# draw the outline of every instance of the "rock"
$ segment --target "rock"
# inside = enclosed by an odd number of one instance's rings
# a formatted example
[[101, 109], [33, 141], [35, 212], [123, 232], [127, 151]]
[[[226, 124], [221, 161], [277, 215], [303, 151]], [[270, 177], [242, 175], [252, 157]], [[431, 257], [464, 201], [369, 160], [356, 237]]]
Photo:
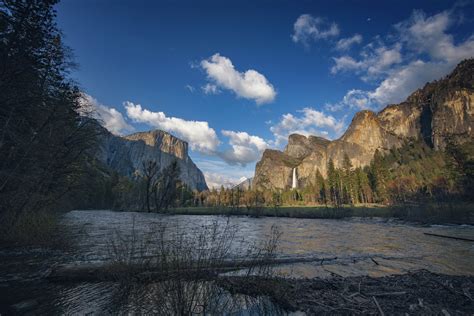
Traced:
[[447, 138], [451, 138], [455, 141], [462, 142], [474, 138], [473, 120], [474, 110], [474, 59], [469, 59], [460, 63], [451, 74], [441, 80], [429, 83], [409, 96], [405, 102], [397, 105], [391, 105], [382, 110], [378, 115], [385, 129], [403, 137], [421, 138], [429, 145], [438, 150], [445, 147]]
[[166, 132], [160, 130], [156, 130], [145, 132], [141, 132], [122, 137], [116, 136], [112, 134], [104, 129], [100, 142], [100, 148], [96, 155], [99, 161], [103, 162], [107, 166], [122, 175], [127, 176], [132, 178], [142, 173], [143, 163], [147, 161], [156, 161], [161, 170], [170, 165], [176, 159], [180, 168], [180, 179], [192, 189], [201, 190], [207, 190], [207, 185], [203, 174], [193, 162], [188, 154], [188, 143]]
[[341, 167], [346, 154], [354, 167], [362, 167], [369, 164], [376, 150], [385, 152], [394, 147], [399, 147], [409, 138], [422, 140], [436, 150], [443, 150], [448, 138], [458, 142], [472, 141], [474, 137], [474, 59], [469, 59], [460, 63], [452, 73], [443, 79], [429, 83], [409, 96], [405, 102], [388, 106], [378, 113], [366, 110], [356, 113], [350, 125], [342, 137], [334, 141], [330, 141], [320, 137], [294, 134], [289, 136], [288, 143], [283, 152], [277, 150], [267, 149], [256, 166], [253, 186], [259, 188], [271, 188], [286, 189], [291, 187], [292, 168], [297, 168], [298, 186], [303, 186], [314, 179], [318, 170], [325, 178], [327, 174], [327, 164], [331, 158], [337, 168]]

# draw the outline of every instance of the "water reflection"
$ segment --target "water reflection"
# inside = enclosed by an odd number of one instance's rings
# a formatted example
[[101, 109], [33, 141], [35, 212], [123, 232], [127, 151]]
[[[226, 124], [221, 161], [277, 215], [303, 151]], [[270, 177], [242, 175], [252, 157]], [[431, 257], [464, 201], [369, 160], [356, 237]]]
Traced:
[[[82, 264], [110, 260], [110, 241], [118, 230], [123, 234], [131, 234], [133, 223], [137, 231], [144, 236], [157, 224], [180, 230], [186, 234], [193, 234], [193, 229], [215, 222], [226, 223], [227, 217], [209, 216], [167, 216], [155, 214], [101, 211], [73, 211], [64, 216], [64, 230], [75, 242], [75, 247], [67, 251], [46, 252], [35, 249], [23, 252], [0, 251], [0, 313], [63, 314], [99, 314], [160, 313], [184, 305], [176, 303], [176, 297], [192, 297], [184, 306], [195, 314], [226, 309], [239, 315], [274, 314], [280, 311], [265, 297], [251, 297], [240, 295], [232, 295], [213, 283], [192, 283], [186, 282], [175, 284], [151, 282], [144, 284], [122, 284], [115, 282], [107, 282], [68, 284], [59, 284], [44, 282], [44, 278], [56, 265], [67, 263]], [[395, 221], [376, 219], [326, 220], [316, 219], [265, 218], [231, 217], [230, 222], [238, 227], [236, 238], [250, 244], [265, 240], [271, 233], [272, 226], [277, 225], [282, 233], [278, 254], [278, 258], [289, 261], [274, 268], [281, 276], [296, 277], [328, 277], [332, 275], [349, 276], [365, 275], [378, 276], [403, 273], [419, 269], [445, 274], [474, 275], [474, 243], [423, 235], [427, 232], [474, 239], [474, 226], [439, 226], [425, 227], [403, 224]]]
[[[248, 243], [255, 243], [269, 237], [272, 226], [277, 225], [282, 233], [279, 249], [279, 257], [303, 258], [307, 257], [322, 258], [339, 258], [335, 260], [323, 262], [323, 268], [320, 261], [281, 267], [281, 271], [294, 277], [330, 276], [327, 270], [343, 275], [366, 275], [379, 276], [396, 273], [402, 273], [416, 269], [427, 269], [434, 272], [452, 274], [474, 274], [474, 245], [468, 242], [429, 236], [422, 234], [428, 232], [470, 238], [474, 238], [474, 226], [440, 226], [426, 227], [402, 224], [394, 221], [377, 219], [328, 220], [318, 219], [267, 218], [233, 217], [229, 220], [239, 228], [237, 237], [243, 239]], [[107, 258], [107, 242], [116, 229], [122, 232], [130, 231], [134, 216], [136, 228], [144, 234], [155, 224], [166, 224], [170, 227], [179, 227], [184, 231], [191, 231], [197, 227], [208, 224], [216, 220], [222, 223], [227, 221], [227, 217], [209, 216], [165, 216], [156, 214], [101, 211], [72, 211], [65, 218], [65, 224], [72, 234], [77, 234], [78, 250], [74, 257], [77, 261], [88, 261], [103, 260]]]

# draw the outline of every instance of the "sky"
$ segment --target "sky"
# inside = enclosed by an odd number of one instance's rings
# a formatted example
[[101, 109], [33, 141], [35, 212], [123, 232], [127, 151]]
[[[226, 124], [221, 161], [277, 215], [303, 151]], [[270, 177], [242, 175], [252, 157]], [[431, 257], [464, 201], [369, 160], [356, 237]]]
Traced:
[[107, 129], [118, 136], [153, 129], [165, 130], [189, 143], [191, 158], [203, 172], [210, 187], [235, 184], [244, 178], [253, 176], [256, 163], [266, 148], [283, 149], [290, 133], [298, 133], [336, 139], [342, 135], [356, 112], [365, 109], [377, 111], [389, 104], [401, 102], [412, 92], [427, 82], [445, 77], [461, 60], [474, 56], [474, 1], [311, 1], [305, 0], [225, 1], [63, 0], [57, 5], [58, 23], [78, 65], [71, 75], [75, 79]]

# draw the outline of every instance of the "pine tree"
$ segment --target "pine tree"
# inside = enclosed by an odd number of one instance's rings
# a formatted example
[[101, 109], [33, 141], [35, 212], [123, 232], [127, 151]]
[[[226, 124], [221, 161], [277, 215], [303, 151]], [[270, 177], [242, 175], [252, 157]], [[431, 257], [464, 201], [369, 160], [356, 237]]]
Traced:
[[370, 185], [372, 190], [376, 195], [378, 202], [386, 202], [388, 198], [387, 192], [386, 183], [388, 176], [388, 171], [384, 163], [383, 158], [380, 152], [377, 149], [374, 154], [374, 157], [370, 165], [370, 170], [369, 175]]
[[326, 198], [326, 193], [325, 180], [319, 170], [320, 169], [317, 169], [315, 179], [315, 193], [317, 197], [317, 201], [321, 204], [325, 204], [327, 203]]
[[353, 191], [355, 186], [354, 181], [354, 179], [352, 169], [352, 164], [347, 154], [344, 155], [342, 173], [343, 195], [343, 198], [345, 203], [353, 204], [354, 202], [354, 195]]
[[337, 206], [341, 205], [340, 204], [340, 197], [339, 199], [340, 191], [340, 179], [339, 174], [335, 167], [333, 160], [331, 158], [328, 163], [328, 185], [330, 193], [330, 198], [332, 202], [333, 203]]

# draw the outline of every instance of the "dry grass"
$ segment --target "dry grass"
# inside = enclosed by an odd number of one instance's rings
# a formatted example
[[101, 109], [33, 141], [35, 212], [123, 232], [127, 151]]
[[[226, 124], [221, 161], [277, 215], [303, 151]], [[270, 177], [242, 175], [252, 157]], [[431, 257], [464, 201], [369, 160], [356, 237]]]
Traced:
[[244, 295], [233, 295], [218, 284], [219, 276], [228, 272], [238, 271], [242, 278], [258, 275], [270, 279], [274, 273], [271, 262], [275, 258], [280, 236], [278, 229], [273, 226], [267, 240], [258, 244], [249, 244], [243, 239], [237, 237], [238, 227], [230, 224], [229, 220], [224, 223], [215, 222], [193, 229], [178, 226], [170, 227], [155, 225], [148, 234], [140, 237], [133, 226], [131, 234], [124, 236], [118, 231], [110, 242], [109, 253], [112, 260], [109, 271], [121, 285], [119, 304], [123, 310], [141, 313], [152, 313], [163, 315], [222, 314], [244, 309], [257, 309], [259, 314], [274, 314], [279, 312], [265, 297], [252, 297]]

